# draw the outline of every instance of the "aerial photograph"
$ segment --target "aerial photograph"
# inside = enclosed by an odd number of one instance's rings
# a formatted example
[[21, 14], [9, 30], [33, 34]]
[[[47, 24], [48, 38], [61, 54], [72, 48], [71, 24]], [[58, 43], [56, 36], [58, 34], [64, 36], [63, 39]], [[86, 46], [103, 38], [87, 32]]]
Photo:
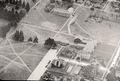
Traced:
[[0, 80], [20, 80], [41, 81], [120, 81], [120, 0], [0, 0]]

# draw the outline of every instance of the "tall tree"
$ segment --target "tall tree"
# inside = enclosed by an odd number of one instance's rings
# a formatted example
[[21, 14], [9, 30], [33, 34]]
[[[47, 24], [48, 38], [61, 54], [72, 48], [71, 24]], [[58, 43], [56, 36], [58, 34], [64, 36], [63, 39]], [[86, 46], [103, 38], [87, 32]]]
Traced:
[[34, 4], [35, 2], [36, 4], [36, 0], [32, 0]]
[[13, 36], [13, 40], [18, 41], [19, 41], [19, 35], [20, 37], [19, 31], [16, 31], [14, 35]]
[[25, 8], [27, 12], [30, 10], [30, 6], [28, 2], [27, 3]]
[[18, 6], [22, 6], [22, 0], [19, 0], [17, 3]]
[[31, 36], [28, 40], [28, 42], [32, 42], [33, 40]]
[[24, 36], [23, 31], [20, 31], [19, 41], [22, 42], [24, 41]]
[[55, 41], [54, 40], [54, 39], [49, 38], [45, 41], [44, 45], [47, 49], [54, 48], [57, 46]]
[[38, 38], [36, 36], [35, 39], [34, 38], [33, 43], [38, 43]]
[[22, 6], [24, 9], [26, 6], [26, 5], [25, 1], [23, 1]]

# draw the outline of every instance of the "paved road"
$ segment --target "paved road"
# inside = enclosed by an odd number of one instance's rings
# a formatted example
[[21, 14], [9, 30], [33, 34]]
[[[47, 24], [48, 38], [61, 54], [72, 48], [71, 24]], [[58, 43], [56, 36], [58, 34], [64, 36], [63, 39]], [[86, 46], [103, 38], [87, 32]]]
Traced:
[[104, 79], [109, 73], [109, 71], [107, 71], [109, 70], [116, 65], [117, 62], [120, 55], [120, 40], [118, 44], [119, 45], [117, 49], [116, 49], [114, 54], [113, 55], [110, 60], [110, 63], [108, 64], [107, 69], [109, 69], [105, 72], [102, 78]]
[[59, 52], [62, 48], [58, 50], [51, 49], [50, 51], [49, 49], [49, 51], [44, 57], [41, 61], [37, 67], [33, 72], [28, 79], [29, 80], [40, 80], [41, 76], [44, 74], [47, 69], [46, 65], [49, 65], [47, 64], [53, 61], [51, 60], [54, 60]]

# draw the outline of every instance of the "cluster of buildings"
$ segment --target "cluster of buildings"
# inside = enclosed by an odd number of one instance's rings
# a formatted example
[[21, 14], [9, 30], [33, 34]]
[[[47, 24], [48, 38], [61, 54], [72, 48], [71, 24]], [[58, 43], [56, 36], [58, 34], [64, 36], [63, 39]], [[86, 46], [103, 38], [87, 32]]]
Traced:
[[[47, 81], [49, 78], [49, 81], [90, 81], [92, 80], [97, 81], [101, 81], [100, 78], [102, 73], [100, 71], [98, 67], [99, 66], [95, 66], [87, 64], [84, 65], [83, 63], [83, 65], [79, 63], [79, 64], [74, 63], [69, 61], [66, 61], [62, 59], [57, 59], [53, 60], [51, 64], [50, 63], [47, 70], [41, 78], [40, 81]], [[48, 76], [51, 75], [50, 77]]]
[[76, 2], [73, 0], [50, 0], [48, 4], [46, 5], [45, 10], [46, 11], [51, 13], [57, 15], [65, 17], [69, 17], [72, 13], [73, 14], [74, 11], [78, 5], [74, 3]]
[[114, 1], [113, 1], [110, 3], [111, 9], [112, 10], [117, 13], [120, 13], [120, 1], [118, 0]]
[[100, 69], [101, 65], [98, 61], [92, 54], [92, 53], [84, 51], [84, 47], [71, 45], [66, 45], [68, 46], [63, 47], [63, 49], [61, 49], [61, 50], [57, 55], [56, 59], [55, 59], [47, 66], [47, 70], [41, 78], [40, 81], [48, 81], [49, 78], [49, 81], [101, 81], [102, 73], [103, 75], [103, 70]]

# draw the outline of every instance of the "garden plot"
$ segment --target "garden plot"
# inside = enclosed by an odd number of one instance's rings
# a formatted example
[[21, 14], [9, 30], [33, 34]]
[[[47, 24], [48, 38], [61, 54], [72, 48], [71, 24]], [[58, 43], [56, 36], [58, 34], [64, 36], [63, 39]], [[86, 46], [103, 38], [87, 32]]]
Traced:
[[72, 46], [63, 47], [65, 48], [61, 50], [58, 55], [60, 57], [71, 59], [75, 59], [75, 58], [79, 53], [79, 52], [83, 50], [84, 47], [80, 46], [74, 46], [70, 45]]
[[47, 0], [42, 1], [35, 9], [34, 9], [30, 11], [26, 17], [22, 22], [28, 23], [42, 27], [47, 28], [45, 29], [56, 30], [57, 31], [61, 28], [68, 18], [63, 17], [55, 15], [51, 14], [53, 13], [48, 13], [44, 11], [45, 5], [47, 4]]

